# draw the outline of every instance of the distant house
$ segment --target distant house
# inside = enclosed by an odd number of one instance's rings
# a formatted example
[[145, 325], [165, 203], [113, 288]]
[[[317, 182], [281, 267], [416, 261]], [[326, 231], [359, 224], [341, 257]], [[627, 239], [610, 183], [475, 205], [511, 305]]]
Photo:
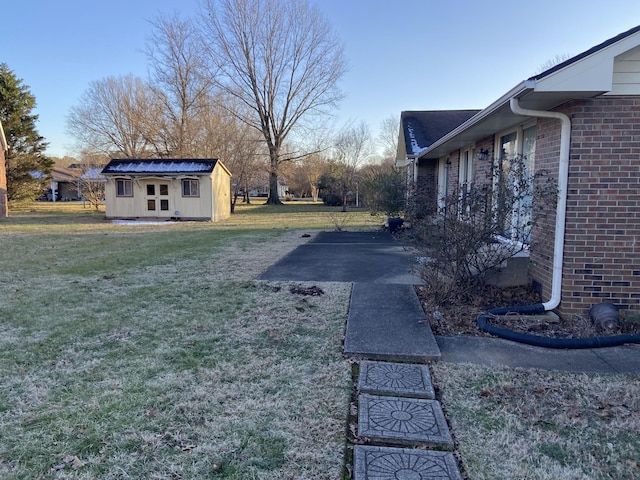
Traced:
[[1, 121], [0, 122], [0, 218], [7, 217], [8, 213], [7, 184], [7, 180], [5, 158], [5, 154], [8, 150], [8, 146]]
[[105, 178], [101, 173], [102, 167], [88, 167], [78, 164], [72, 164], [67, 167], [53, 167], [50, 175], [51, 179], [51, 185], [46, 195], [42, 198], [51, 201], [83, 201], [81, 183], [87, 181], [104, 182]]
[[[559, 187], [558, 203], [544, 224], [533, 227], [530, 233], [531, 251], [529, 275], [531, 280], [541, 290], [546, 310], [556, 309], [561, 315], [585, 314], [592, 305], [604, 301], [615, 303], [621, 308], [639, 308], [640, 301], [640, 25], [532, 77], [526, 79], [469, 119], [421, 143], [417, 136], [414, 143], [406, 120], [400, 132], [404, 139], [399, 146], [397, 163], [415, 171], [416, 184], [427, 192], [424, 201], [436, 208], [444, 193], [486, 183], [486, 173], [516, 158], [524, 158], [529, 172], [548, 171]], [[428, 131], [438, 121], [427, 117], [423, 121]], [[540, 242], [546, 232], [551, 234], [551, 241]], [[402, 114], [408, 119], [411, 112]]]
[[230, 173], [222, 163], [216, 159], [164, 159], [160, 160], [114, 159], [107, 164], [101, 173], [106, 177], [105, 200], [107, 218], [131, 219], [152, 218], [219, 221], [230, 217]]

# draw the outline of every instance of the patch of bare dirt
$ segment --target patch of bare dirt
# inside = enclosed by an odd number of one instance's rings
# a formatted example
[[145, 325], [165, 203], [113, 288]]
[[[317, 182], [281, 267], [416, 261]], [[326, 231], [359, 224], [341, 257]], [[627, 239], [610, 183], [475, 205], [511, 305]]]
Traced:
[[[426, 286], [417, 286], [416, 291], [435, 335], [450, 336], [462, 335], [481, 336], [492, 336], [477, 327], [476, 318], [490, 308], [499, 307], [521, 306], [537, 304], [542, 301], [539, 294], [530, 286], [502, 288], [487, 286], [472, 292], [460, 292], [455, 301], [442, 302], [438, 303], [433, 299], [439, 297]], [[583, 316], [575, 315], [551, 321], [534, 316], [510, 315], [492, 318], [491, 324], [517, 332], [553, 338], [579, 338], [623, 334], [640, 334], [640, 320], [635, 313], [622, 311], [620, 328], [614, 331], [598, 331], [590, 320], [588, 314]]]

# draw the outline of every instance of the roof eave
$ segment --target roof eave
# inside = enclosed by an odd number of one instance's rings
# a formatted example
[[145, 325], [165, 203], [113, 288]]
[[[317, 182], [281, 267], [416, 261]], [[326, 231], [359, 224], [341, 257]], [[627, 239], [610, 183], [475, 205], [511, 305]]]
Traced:
[[523, 81], [490, 105], [475, 115], [455, 129], [437, 141], [420, 153], [417, 157], [418, 159], [427, 158], [440, 158], [441, 148], [464, 132], [469, 130], [473, 127], [479, 125], [489, 117], [494, 114], [506, 105], [508, 105], [511, 98], [515, 96], [519, 97], [528, 91], [532, 90], [531, 82], [527, 81]]

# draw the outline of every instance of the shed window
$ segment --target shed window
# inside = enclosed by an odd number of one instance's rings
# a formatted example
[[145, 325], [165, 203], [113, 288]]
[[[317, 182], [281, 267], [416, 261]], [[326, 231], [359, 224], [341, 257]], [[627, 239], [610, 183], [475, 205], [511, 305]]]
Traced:
[[199, 197], [199, 180], [182, 180], [182, 197]]
[[132, 197], [133, 195], [132, 180], [118, 179], [116, 182], [116, 196], [123, 197]]

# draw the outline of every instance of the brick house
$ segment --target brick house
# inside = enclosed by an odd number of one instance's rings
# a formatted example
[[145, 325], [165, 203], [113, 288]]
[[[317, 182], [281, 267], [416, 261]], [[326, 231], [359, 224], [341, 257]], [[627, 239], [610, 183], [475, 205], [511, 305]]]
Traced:
[[[526, 157], [530, 171], [548, 171], [558, 183], [558, 204], [544, 222], [534, 226], [530, 233], [531, 244], [537, 244], [530, 252], [530, 279], [541, 291], [545, 309], [555, 310], [562, 315], [585, 314], [593, 304], [606, 301], [635, 310], [640, 309], [640, 25], [522, 82], [487, 107], [427, 144], [408, 149], [406, 124], [401, 127], [397, 164], [407, 167], [419, 188], [421, 183], [430, 182], [428, 201], [436, 206], [447, 190], [457, 188], [465, 182], [482, 183], [487, 169], [509, 160], [509, 153]], [[544, 234], [551, 234], [551, 241], [539, 245], [534, 242]]]
[[2, 124], [0, 121], [0, 219], [8, 216], [7, 184], [7, 180], [5, 158], [5, 154], [8, 149], [7, 143]]

